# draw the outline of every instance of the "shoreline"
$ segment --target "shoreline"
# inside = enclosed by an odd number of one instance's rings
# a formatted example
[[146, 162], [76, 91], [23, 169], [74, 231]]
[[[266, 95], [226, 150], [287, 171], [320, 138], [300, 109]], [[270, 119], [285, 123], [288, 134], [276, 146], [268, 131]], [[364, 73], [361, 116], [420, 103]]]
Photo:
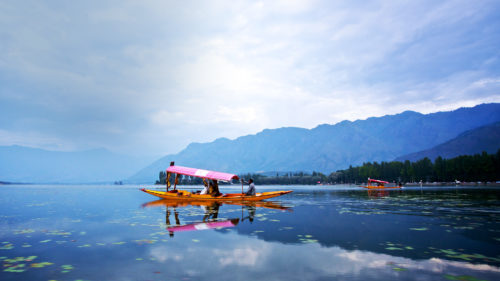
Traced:
[[463, 182], [459, 183], [451, 182], [426, 182], [422, 183], [407, 183], [402, 186], [409, 186], [413, 187], [418, 186], [493, 186], [500, 187], [500, 182]]

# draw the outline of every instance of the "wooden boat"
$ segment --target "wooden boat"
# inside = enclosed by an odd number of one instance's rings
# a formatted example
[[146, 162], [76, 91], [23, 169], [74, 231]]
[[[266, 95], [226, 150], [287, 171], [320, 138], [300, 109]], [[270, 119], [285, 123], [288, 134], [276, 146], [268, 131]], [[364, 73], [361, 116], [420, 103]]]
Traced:
[[402, 186], [401, 185], [397, 185], [391, 186], [393, 185], [387, 185], [390, 184], [389, 182], [380, 180], [372, 179], [368, 178], [368, 182], [366, 186], [361, 186], [368, 189], [389, 189], [402, 188]]
[[[175, 166], [173, 161], [170, 166], [166, 171], [167, 173], [167, 184], [166, 191], [151, 190], [143, 188], [141, 190], [147, 193], [164, 199], [179, 200], [188, 200], [217, 201], [259, 201], [284, 195], [292, 192], [291, 190], [285, 191], [273, 191], [256, 193], [256, 195], [246, 195], [243, 191], [243, 180], [242, 183], [242, 193], [231, 193], [221, 194], [218, 196], [214, 196], [206, 194], [200, 194], [185, 190], [180, 190], [176, 189], [179, 175], [183, 175], [196, 177], [208, 180], [229, 182], [239, 179], [238, 175], [219, 172], [179, 166]], [[169, 179], [171, 174], [175, 174], [175, 178], [173, 190], [169, 190], [171, 185]]]
[[245, 195], [244, 193], [229, 193], [223, 194], [219, 196], [203, 195], [198, 194], [185, 190], [160, 191], [144, 189], [143, 187], [142, 191], [160, 198], [174, 200], [184, 200], [189, 201], [193, 200], [214, 201], [260, 201], [266, 199], [272, 198], [287, 194], [292, 192], [291, 190], [287, 191], [276, 191], [256, 193], [256, 195], [254, 196]]

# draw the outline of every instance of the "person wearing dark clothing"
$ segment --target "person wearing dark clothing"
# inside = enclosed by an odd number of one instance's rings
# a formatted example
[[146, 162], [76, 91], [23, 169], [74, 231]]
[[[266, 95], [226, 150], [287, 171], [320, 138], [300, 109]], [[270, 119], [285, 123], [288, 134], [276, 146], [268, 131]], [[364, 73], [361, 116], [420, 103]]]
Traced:
[[209, 187], [208, 194], [212, 196], [219, 196], [221, 195], [219, 191], [217, 180], [211, 180], [210, 183]]
[[255, 186], [253, 182], [253, 179], [250, 179], [248, 183], [249, 183], [249, 186], [245, 194], [249, 196], [254, 196], [256, 195], [256, 191]]

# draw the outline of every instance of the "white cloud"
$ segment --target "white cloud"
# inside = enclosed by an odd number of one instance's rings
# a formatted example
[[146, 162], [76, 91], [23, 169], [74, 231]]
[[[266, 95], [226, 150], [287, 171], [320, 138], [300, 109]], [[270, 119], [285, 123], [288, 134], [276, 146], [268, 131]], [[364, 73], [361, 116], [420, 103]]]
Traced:
[[184, 259], [184, 255], [181, 253], [173, 253], [165, 246], [160, 246], [158, 247], [154, 247], [150, 249], [149, 254], [149, 255], [153, 257], [158, 261], [163, 263], [164, 262], [170, 261], [177, 262], [182, 262]]
[[[101, 4], [85, 3], [58, 6], [33, 2], [29, 13], [15, 0], [0, 3], [0, 33], [2, 37], [0, 72], [8, 74], [0, 83], [0, 117], [11, 122], [0, 123], [0, 129], [7, 133], [26, 131], [80, 147], [90, 144], [120, 150], [163, 154], [176, 152], [192, 141], [210, 141], [219, 137], [233, 138], [271, 128], [286, 126], [313, 127], [317, 125], [397, 113], [409, 109], [426, 113], [486, 102], [500, 102], [498, 66], [498, 54], [492, 46], [500, 44], [500, 21], [494, 15], [500, 8], [494, 0], [481, 2], [459, 1], [404, 3], [373, 1], [360, 4], [325, 1], [217, 2], [203, 3], [195, 2], [171, 3], [163, 1], [147, 1], [140, 4], [130, 1]], [[21, 120], [48, 119], [46, 124], [35, 126]], [[45, 146], [47, 138], [39, 137], [39, 146]]]
[[245, 248], [237, 248], [230, 251], [214, 250], [214, 256], [218, 261], [220, 265], [225, 266], [233, 265], [244, 266], [249, 266], [253, 267], [257, 265], [257, 262], [261, 256], [266, 254], [265, 250], [264, 252], [260, 251], [263, 249], [256, 250], [254, 247], [248, 246]]

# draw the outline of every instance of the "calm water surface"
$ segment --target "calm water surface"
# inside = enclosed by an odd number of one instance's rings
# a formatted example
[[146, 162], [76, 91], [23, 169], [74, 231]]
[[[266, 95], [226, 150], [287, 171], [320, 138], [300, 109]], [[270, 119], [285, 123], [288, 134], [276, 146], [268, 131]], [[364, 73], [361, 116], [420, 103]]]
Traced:
[[[0, 280], [393, 280], [500, 280], [500, 188], [409, 188], [398, 191], [368, 191], [354, 186], [316, 187], [287, 186], [257, 187], [260, 191], [294, 189], [293, 193], [280, 197], [269, 203], [246, 206], [225, 204], [174, 204], [162, 201], [131, 186], [0, 186]], [[224, 188], [224, 193], [242, 189]]]

